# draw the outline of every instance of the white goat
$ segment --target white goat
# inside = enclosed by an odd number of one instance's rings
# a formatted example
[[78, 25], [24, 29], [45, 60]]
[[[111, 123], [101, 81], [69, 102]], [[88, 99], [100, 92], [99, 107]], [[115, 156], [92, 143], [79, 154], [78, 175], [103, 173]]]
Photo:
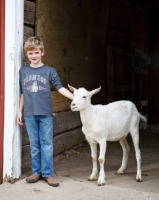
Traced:
[[99, 143], [100, 151], [98, 160], [100, 164], [100, 171], [97, 185], [105, 185], [106, 181], [105, 170], [104, 172], [105, 155], [106, 151], [107, 141], [119, 141], [122, 147], [123, 153], [123, 157], [121, 166], [115, 174], [123, 174], [123, 173], [127, 166], [129, 150], [129, 146], [126, 139], [129, 132], [133, 141], [136, 154], [137, 166], [137, 172], [136, 179], [138, 182], [142, 182], [141, 169], [141, 158], [139, 146], [139, 122], [142, 121], [146, 124], [147, 122], [146, 118], [140, 114], [133, 103], [129, 101], [118, 101], [111, 103], [107, 105], [91, 105], [91, 96], [95, 94], [100, 91], [101, 87], [97, 89], [90, 91], [85, 90], [87, 89], [81, 88], [77, 89], [69, 85], [68, 84], [69, 89], [74, 93], [74, 98], [71, 104], [71, 111], [80, 111], [80, 115], [83, 126], [82, 125], [82, 130], [86, 138], [90, 145], [93, 165], [92, 173], [88, 180], [92, 181], [97, 180], [98, 169], [97, 166], [97, 143]]

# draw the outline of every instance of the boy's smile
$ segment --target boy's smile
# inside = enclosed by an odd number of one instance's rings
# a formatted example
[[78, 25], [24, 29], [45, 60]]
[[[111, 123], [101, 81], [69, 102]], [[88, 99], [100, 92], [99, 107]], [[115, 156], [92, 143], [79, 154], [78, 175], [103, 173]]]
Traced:
[[38, 48], [33, 50], [28, 50], [27, 52], [27, 56], [29, 60], [31, 63], [30, 65], [33, 67], [39, 67], [44, 64], [41, 62], [42, 56], [44, 55], [44, 51], [43, 53], [40, 48]]

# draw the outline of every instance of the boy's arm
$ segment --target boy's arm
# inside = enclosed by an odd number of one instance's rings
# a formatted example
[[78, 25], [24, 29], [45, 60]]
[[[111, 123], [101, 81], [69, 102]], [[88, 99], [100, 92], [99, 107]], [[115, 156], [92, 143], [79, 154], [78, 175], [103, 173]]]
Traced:
[[18, 113], [17, 120], [18, 124], [23, 125], [24, 124], [22, 120], [22, 114], [24, 106], [24, 98], [22, 93], [20, 96], [20, 100]]
[[64, 96], [72, 100], [73, 100], [73, 94], [67, 89], [63, 87], [59, 89], [58, 92]]

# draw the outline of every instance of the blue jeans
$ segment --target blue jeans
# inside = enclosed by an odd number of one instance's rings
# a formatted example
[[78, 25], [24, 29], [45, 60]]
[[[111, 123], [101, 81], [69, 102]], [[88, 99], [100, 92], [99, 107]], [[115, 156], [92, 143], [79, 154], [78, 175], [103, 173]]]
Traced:
[[46, 177], [54, 175], [53, 155], [53, 117], [51, 116], [36, 115], [34, 116], [25, 116], [24, 118], [27, 130], [29, 136], [31, 153], [32, 161], [32, 170], [33, 174], [40, 174], [44, 177]]

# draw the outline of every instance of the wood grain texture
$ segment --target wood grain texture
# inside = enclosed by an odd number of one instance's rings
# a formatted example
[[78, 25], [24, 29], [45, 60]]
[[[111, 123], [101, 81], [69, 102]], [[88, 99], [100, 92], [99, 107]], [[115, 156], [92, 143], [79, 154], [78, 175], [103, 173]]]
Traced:
[[53, 107], [53, 112], [58, 112], [63, 111], [70, 110], [70, 106], [71, 100], [70, 100], [62, 95], [58, 92], [57, 91], [53, 91], [52, 93]]
[[27, 1], [24, 1], [24, 24], [31, 25], [29, 26], [34, 26], [35, 24], [35, 3]]

